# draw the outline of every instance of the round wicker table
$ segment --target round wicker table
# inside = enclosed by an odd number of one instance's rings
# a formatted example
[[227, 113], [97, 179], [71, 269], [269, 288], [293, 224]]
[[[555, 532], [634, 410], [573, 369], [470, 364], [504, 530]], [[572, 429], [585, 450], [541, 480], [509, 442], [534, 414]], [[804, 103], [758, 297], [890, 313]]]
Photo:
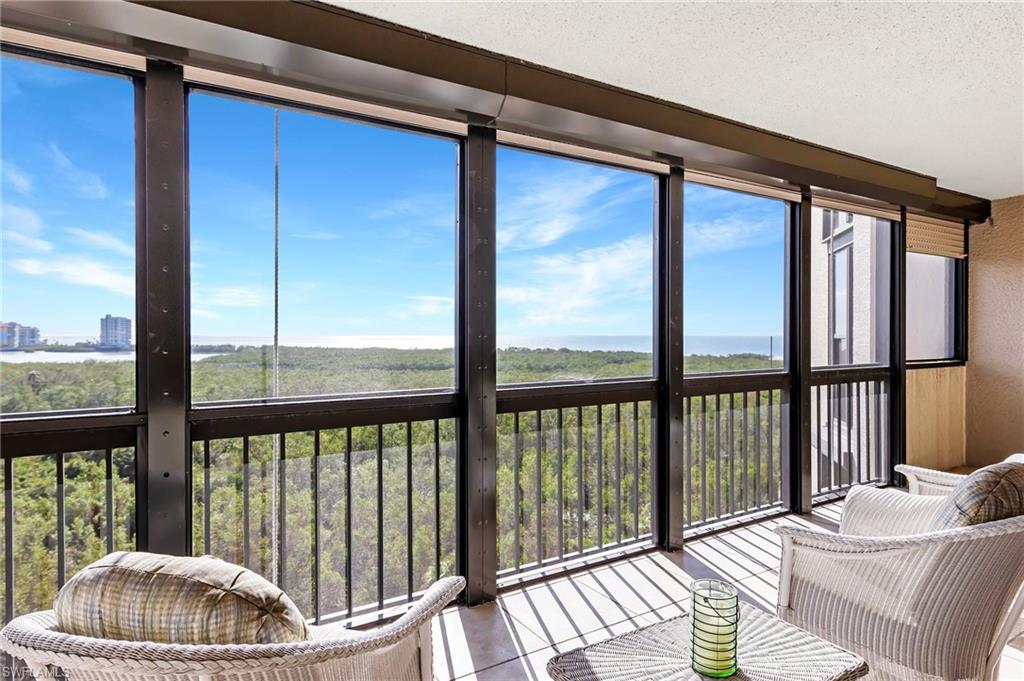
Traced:
[[[739, 671], [731, 678], [737, 681], [846, 681], [867, 676], [868, 666], [861, 658], [742, 602], [738, 644]], [[590, 646], [584, 647], [553, 657], [547, 664], [548, 675], [557, 681], [624, 681], [628, 680], [699, 681], [706, 678], [691, 670], [688, 637], [688, 616], [684, 614]]]

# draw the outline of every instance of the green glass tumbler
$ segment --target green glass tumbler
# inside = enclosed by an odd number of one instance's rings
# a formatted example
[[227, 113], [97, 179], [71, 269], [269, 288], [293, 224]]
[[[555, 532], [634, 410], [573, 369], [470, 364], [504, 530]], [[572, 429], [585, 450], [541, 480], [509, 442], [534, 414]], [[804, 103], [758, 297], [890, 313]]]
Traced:
[[734, 675], [737, 670], [737, 650], [739, 611], [737, 590], [731, 583], [715, 579], [696, 580], [691, 587], [690, 639], [691, 649], [691, 665], [693, 670], [707, 677], [722, 678]]

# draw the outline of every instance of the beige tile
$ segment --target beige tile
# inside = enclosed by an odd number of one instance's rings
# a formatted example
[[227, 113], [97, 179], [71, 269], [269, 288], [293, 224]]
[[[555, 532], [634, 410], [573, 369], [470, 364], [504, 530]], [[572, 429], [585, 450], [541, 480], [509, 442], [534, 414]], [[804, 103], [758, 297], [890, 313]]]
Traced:
[[515, 659], [521, 655], [548, 646], [547, 642], [510, 618], [498, 604], [491, 603], [471, 608], [464, 607], [446, 610], [434, 620], [432, 627], [434, 674], [436, 678], [445, 680], [472, 673], [472, 671]]
[[535, 633], [544, 640], [545, 645], [550, 645], [603, 628], [636, 616], [621, 605], [602, 594], [593, 577], [584, 572], [530, 587], [502, 594], [499, 600], [503, 608], [514, 620]]
[[[666, 573], [666, 569], [659, 566], [656, 561], [643, 555], [628, 561], [618, 562], [592, 572], [593, 579], [601, 583], [616, 601], [632, 613], [641, 614], [688, 598], [689, 592], [679, 580]], [[672, 571], [679, 570], [673, 565], [669, 565]]]
[[770, 614], [775, 615], [778, 590], [778, 577], [775, 573], [767, 572], [739, 581], [736, 585], [741, 599], [757, 607]]

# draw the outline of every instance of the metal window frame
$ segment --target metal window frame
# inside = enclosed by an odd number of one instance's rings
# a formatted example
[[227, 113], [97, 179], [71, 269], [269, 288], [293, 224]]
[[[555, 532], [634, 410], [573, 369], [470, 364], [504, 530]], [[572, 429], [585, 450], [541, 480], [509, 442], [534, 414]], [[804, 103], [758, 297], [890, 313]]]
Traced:
[[[680, 160], [673, 161], [666, 174], [626, 156], [616, 160], [602, 151], [573, 154], [580, 149], [547, 142], [520, 145], [535, 151], [653, 174], [659, 183], [653, 271], [655, 376], [572, 384], [495, 385], [495, 155], [499, 135], [486, 119], [470, 123], [464, 135], [374, 118], [328, 106], [322, 111], [331, 116], [454, 139], [459, 143], [459, 202], [457, 240], [456, 382], [454, 390], [287, 399], [273, 402], [191, 405], [189, 351], [187, 97], [190, 87], [180, 66], [149, 59], [144, 73], [105, 64], [98, 68], [129, 74], [136, 82], [136, 269], [137, 336], [147, 340], [137, 353], [137, 404], [134, 411], [114, 410], [26, 415], [3, 419], [4, 465], [10, 469], [14, 456], [79, 451], [86, 440], [101, 448], [136, 445], [138, 537], [139, 548], [188, 554], [191, 550], [191, 506], [181, 501], [189, 497], [192, 441], [337, 427], [457, 417], [457, 554], [459, 570], [469, 581], [465, 602], [478, 603], [496, 598], [496, 414], [651, 399], [655, 438], [652, 524], [657, 545], [671, 551], [684, 543], [682, 425], [685, 397], [757, 390], [782, 390], [789, 402], [784, 414], [783, 502], [794, 512], [807, 512], [810, 507], [810, 388], [833, 380], [890, 380], [890, 451], [893, 465], [905, 457], [905, 206], [892, 230], [890, 293], [890, 365], [810, 369], [810, 298], [811, 188], [802, 186], [799, 203], [782, 194], [773, 197], [789, 200], [786, 255], [786, 362], [783, 370], [683, 375], [683, 185], [686, 173]], [[967, 259], [958, 270], [958, 350], [966, 358]], [[94, 69], [98, 66], [75, 57], [61, 57], [4, 43], [5, 50]], [[303, 110], [321, 111], [315, 103], [270, 97], [268, 101]], [[765, 194], [734, 183], [726, 189]], [[231, 96], [260, 97], [255, 95], [230, 91]], [[708, 179], [694, 171], [694, 182]], [[180, 285], [159, 285], [165, 279]]]

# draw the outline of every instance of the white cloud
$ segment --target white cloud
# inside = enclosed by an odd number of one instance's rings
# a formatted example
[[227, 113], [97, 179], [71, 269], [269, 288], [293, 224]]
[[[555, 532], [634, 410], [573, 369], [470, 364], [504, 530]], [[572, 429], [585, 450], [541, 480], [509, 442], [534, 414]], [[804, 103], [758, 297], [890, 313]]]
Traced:
[[451, 228], [455, 227], [457, 206], [454, 195], [434, 193], [422, 193], [415, 196], [396, 199], [386, 202], [371, 209], [368, 214], [370, 219], [377, 220], [404, 218], [419, 224], [434, 227]]
[[30, 194], [33, 186], [33, 179], [31, 175], [26, 172], [13, 162], [6, 160], [2, 162], [3, 178], [16, 192], [23, 194]]
[[684, 225], [685, 235], [685, 255], [687, 259], [705, 255], [719, 253], [757, 246], [778, 241], [784, 237], [781, 227], [782, 223], [778, 220], [760, 219], [747, 219], [741, 213], [699, 222], [689, 222]]
[[565, 326], [614, 321], [609, 317], [619, 312], [634, 313], [631, 301], [650, 299], [652, 286], [653, 243], [649, 236], [633, 236], [613, 244], [570, 253], [535, 257], [525, 271], [518, 273], [520, 282], [498, 288], [499, 301], [516, 309], [525, 328], [541, 331], [554, 325]]
[[416, 315], [421, 316], [431, 316], [454, 310], [454, 298], [446, 296], [418, 295], [408, 297], [412, 301], [411, 312]]
[[49, 154], [58, 171], [74, 188], [79, 197], [90, 199], [105, 199], [111, 194], [98, 174], [82, 168], [69, 159], [57, 145], [51, 142], [48, 147]]
[[204, 309], [211, 307], [258, 307], [264, 304], [266, 297], [261, 289], [242, 285], [209, 287], [198, 288], [193, 294], [192, 299], [195, 305]]
[[69, 227], [64, 229], [65, 232], [72, 235], [81, 242], [94, 247], [129, 256], [133, 255], [134, 251], [132, 245], [117, 237], [111, 234], [96, 232], [89, 230], [78, 228]]
[[642, 185], [620, 186], [625, 176], [616, 171], [583, 164], [572, 167], [546, 168], [542, 166], [531, 167], [532, 172], [510, 180], [515, 188], [502, 198], [497, 217], [497, 245], [499, 249], [524, 250], [551, 245], [566, 236], [603, 221], [614, 206], [635, 198]]
[[53, 244], [39, 237], [45, 226], [41, 218], [36, 211], [28, 208], [4, 202], [0, 211], [0, 229], [5, 240], [13, 243], [27, 250], [39, 252], [48, 252], [53, 250]]
[[220, 315], [206, 308], [193, 306], [191, 310], [193, 317], [199, 317], [209, 319], [213, 319], [220, 318]]
[[46, 260], [26, 259], [15, 259], [9, 263], [12, 268], [25, 274], [36, 276], [51, 276], [70, 284], [96, 287], [115, 293], [125, 295], [134, 295], [135, 283], [134, 276], [117, 271], [105, 263], [82, 257], [54, 257]]

